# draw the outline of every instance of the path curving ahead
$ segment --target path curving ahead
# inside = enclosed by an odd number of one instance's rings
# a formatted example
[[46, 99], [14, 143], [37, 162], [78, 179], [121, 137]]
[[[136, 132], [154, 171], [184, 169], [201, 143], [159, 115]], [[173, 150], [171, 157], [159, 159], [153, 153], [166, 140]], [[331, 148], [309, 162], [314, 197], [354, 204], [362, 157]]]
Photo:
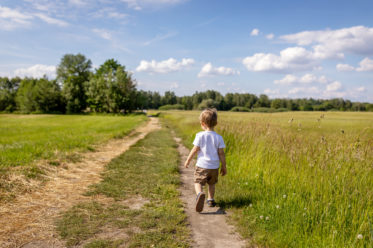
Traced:
[[181, 160], [179, 167], [181, 175], [181, 198], [184, 204], [185, 212], [186, 212], [192, 233], [193, 247], [214, 248], [233, 248], [246, 247], [245, 241], [237, 234], [232, 226], [227, 224], [226, 219], [226, 211], [218, 207], [209, 207], [205, 204], [204, 211], [198, 214], [195, 210], [195, 196], [193, 179], [194, 167], [192, 164], [189, 168], [184, 168], [184, 163], [190, 151], [181, 143], [181, 138], [175, 138], [175, 140], [178, 144], [178, 148]]

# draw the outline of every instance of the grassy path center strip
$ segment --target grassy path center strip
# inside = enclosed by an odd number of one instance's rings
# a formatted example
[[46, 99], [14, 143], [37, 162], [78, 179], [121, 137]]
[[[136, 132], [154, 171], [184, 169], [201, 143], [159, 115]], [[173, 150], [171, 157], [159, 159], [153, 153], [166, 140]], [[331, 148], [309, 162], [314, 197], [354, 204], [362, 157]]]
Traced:
[[95, 200], [80, 203], [65, 212], [57, 222], [57, 230], [68, 246], [95, 247], [190, 247], [189, 232], [185, 222], [186, 217], [183, 211], [183, 206], [179, 198], [179, 193], [177, 189], [179, 184], [178, 163], [178, 154], [175, 143], [168, 129], [162, 130], [150, 133], [147, 137], [133, 146], [125, 153], [111, 161], [103, 174], [103, 180], [99, 183], [91, 186], [87, 194], [94, 197], [105, 196], [105, 200], [101, 201]]

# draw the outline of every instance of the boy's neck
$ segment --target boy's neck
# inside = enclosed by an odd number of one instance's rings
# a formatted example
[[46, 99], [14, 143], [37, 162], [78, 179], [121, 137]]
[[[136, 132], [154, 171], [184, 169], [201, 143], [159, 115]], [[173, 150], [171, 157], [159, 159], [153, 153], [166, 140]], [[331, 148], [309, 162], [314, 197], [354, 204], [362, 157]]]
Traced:
[[205, 128], [204, 131], [214, 131], [214, 128]]

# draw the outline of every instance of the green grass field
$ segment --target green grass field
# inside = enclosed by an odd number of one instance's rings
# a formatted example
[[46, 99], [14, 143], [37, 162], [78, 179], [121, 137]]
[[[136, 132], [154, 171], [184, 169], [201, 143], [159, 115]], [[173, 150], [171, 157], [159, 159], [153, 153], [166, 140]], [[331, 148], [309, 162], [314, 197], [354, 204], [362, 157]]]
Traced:
[[49, 159], [54, 158], [67, 152], [76, 151], [92, 150], [94, 145], [104, 142], [112, 138], [121, 137], [128, 133], [139, 124], [145, 121], [146, 117], [141, 115], [125, 116], [97, 116], [75, 115], [0, 115], [0, 169], [6, 170], [6, 168], [27, 165], [36, 160], [41, 159]]
[[[177, 146], [168, 129], [163, 129], [150, 133], [145, 139], [140, 141], [126, 152], [109, 163], [103, 173], [103, 180], [99, 183], [91, 186], [87, 195], [103, 195], [110, 199], [115, 199], [113, 203], [104, 204], [94, 200], [78, 204], [62, 214], [61, 218], [56, 221], [57, 229], [61, 237], [65, 240], [68, 247], [74, 247], [78, 245], [86, 247], [125, 247], [147, 247], [190, 247], [190, 234], [185, 220], [186, 218], [177, 188], [180, 182], [178, 170], [178, 156]], [[140, 196], [143, 200], [143, 207], [134, 210], [126, 201]], [[102, 238], [106, 232], [121, 233], [109, 238]]]
[[[232, 218], [242, 235], [257, 244], [272, 247], [373, 247], [373, 113], [319, 112], [291, 112], [271, 114], [219, 112], [218, 124], [216, 131], [222, 135], [227, 145], [226, 152], [227, 157], [228, 175], [217, 184], [217, 200], [220, 205], [230, 209], [233, 213]], [[170, 111], [161, 113], [168, 123], [175, 128], [186, 144], [191, 148], [195, 133], [201, 131], [198, 119], [199, 112]]]

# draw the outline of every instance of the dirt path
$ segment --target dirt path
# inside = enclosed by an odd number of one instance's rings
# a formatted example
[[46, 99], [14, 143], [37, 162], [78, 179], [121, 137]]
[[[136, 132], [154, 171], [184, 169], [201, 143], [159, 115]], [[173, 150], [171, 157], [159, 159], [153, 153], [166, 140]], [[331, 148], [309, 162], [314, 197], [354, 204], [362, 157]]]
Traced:
[[205, 205], [203, 212], [199, 214], [195, 210], [195, 196], [193, 180], [193, 173], [194, 169], [192, 165], [187, 168], [184, 167], [184, 162], [189, 154], [189, 150], [185, 146], [181, 144], [181, 140], [178, 138], [174, 138], [178, 144], [178, 148], [181, 158], [181, 162], [179, 166], [181, 174], [181, 189], [180, 187], [182, 201], [184, 202], [185, 209], [192, 232], [192, 237], [194, 241], [193, 247], [199, 247], [208, 248], [217, 247], [228, 248], [244, 247], [247, 245], [234, 230], [232, 226], [227, 224], [225, 215], [227, 214], [224, 210], [218, 207], [209, 207]]
[[0, 247], [37, 247], [41, 248], [45, 247], [64, 247], [64, 243], [58, 239], [55, 229], [54, 221], [61, 211], [70, 207], [81, 201], [93, 199], [100, 201], [102, 197], [90, 197], [81, 195], [86, 191], [88, 186], [98, 182], [101, 178], [100, 174], [108, 162], [123, 153], [132, 145], [141, 139], [145, 137], [148, 133], [160, 128], [157, 118], [152, 118], [147, 124], [139, 127], [131, 133], [135, 135], [129, 135], [121, 139], [112, 140], [94, 152], [83, 153], [81, 162], [65, 164], [48, 175], [50, 180], [43, 186], [34, 192], [18, 196], [16, 200], [12, 203], [0, 206]]

